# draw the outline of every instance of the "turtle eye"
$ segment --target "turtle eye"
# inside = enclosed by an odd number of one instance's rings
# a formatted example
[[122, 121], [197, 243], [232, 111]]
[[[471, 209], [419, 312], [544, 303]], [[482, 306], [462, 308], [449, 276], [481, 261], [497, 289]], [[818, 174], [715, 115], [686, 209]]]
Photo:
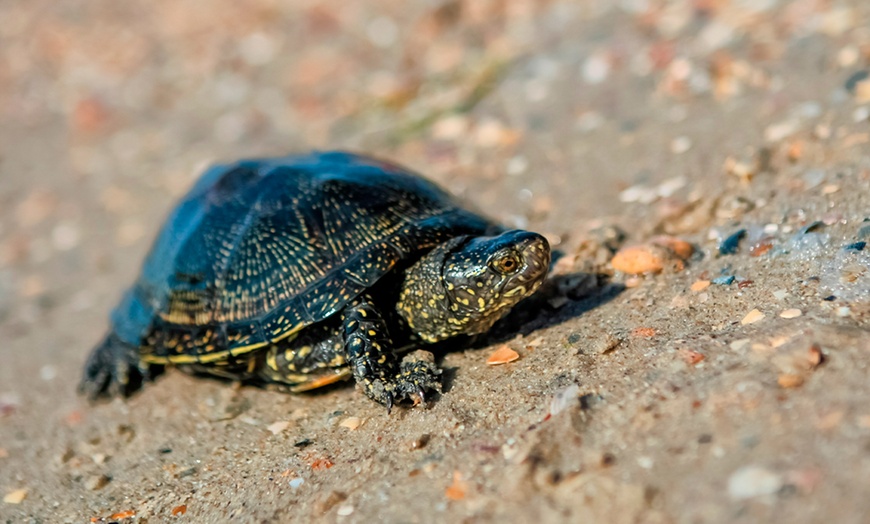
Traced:
[[502, 274], [511, 274], [519, 270], [521, 264], [519, 258], [514, 253], [505, 253], [494, 258], [490, 264], [492, 268]]

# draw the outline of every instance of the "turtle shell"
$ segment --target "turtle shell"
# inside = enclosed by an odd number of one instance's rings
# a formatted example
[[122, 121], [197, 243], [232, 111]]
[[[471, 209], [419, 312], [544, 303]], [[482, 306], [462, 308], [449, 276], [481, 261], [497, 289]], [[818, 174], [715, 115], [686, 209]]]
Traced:
[[140, 359], [150, 363], [227, 363], [239, 356], [291, 336], [303, 328], [335, 314], [402, 262], [411, 262], [432, 247], [456, 235], [484, 233], [497, 227], [486, 219], [461, 207], [450, 195], [432, 183], [396, 165], [349, 153], [327, 152], [295, 157], [243, 161], [209, 168], [172, 212], [149, 253], [136, 284], [127, 292], [112, 316], [113, 329], [122, 340], [140, 349]]

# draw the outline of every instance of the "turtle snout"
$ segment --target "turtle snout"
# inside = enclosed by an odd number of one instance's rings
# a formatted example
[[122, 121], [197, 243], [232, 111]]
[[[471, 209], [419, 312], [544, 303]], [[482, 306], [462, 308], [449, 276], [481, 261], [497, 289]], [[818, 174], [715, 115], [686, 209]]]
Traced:
[[519, 299], [529, 295], [536, 291], [548, 273], [551, 255], [548, 241], [542, 236], [536, 233], [528, 232], [523, 232], [523, 239], [515, 245], [516, 251], [520, 254], [522, 262], [521, 269], [512, 276], [506, 287], [505, 297]]
[[526, 273], [534, 278], [540, 278], [546, 275], [549, 268], [551, 255], [549, 243], [544, 237], [533, 232], [530, 238], [525, 241], [521, 247], [521, 251]]

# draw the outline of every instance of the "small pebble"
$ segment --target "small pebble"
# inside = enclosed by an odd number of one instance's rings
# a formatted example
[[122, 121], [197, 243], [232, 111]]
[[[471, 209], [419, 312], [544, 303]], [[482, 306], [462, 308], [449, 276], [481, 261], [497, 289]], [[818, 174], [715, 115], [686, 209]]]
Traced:
[[505, 344], [503, 344], [494, 351], [488, 358], [486, 362], [489, 365], [499, 365], [515, 361], [520, 358], [520, 355], [515, 351]]
[[242, 59], [249, 64], [255, 66], [264, 65], [272, 61], [275, 55], [277, 49], [277, 45], [272, 38], [261, 32], [257, 32], [242, 39], [239, 43], [239, 49]]
[[85, 486], [88, 490], [95, 491], [101, 489], [107, 485], [111, 480], [111, 478], [103, 474], [93, 475], [89, 477], [85, 480]]
[[50, 381], [54, 379], [57, 375], [57, 367], [50, 365], [46, 365], [40, 368], [40, 378], [44, 381]]
[[336, 514], [339, 516], [349, 516], [353, 513], [355, 509], [353, 505], [349, 504], [345, 504], [337, 507]]
[[432, 127], [432, 133], [434, 138], [442, 140], [456, 140], [465, 135], [470, 125], [469, 121], [466, 117], [459, 115], [451, 115], [437, 121]]
[[511, 158], [508, 162], [506, 166], [506, 170], [507, 174], [514, 176], [520, 175], [524, 173], [528, 170], [529, 166], [529, 162], [526, 157], [521, 155], [518, 155]]
[[431, 439], [431, 435], [427, 433], [421, 435], [415, 439], [411, 442], [410, 449], [413, 450], [421, 449], [429, 443]]
[[184, 478], [190, 476], [191, 476], [197, 473], [197, 468], [194, 466], [192, 466], [177, 472], [174, 476], [176, 477], [174, 478]]
[[399, 28], [394, 20], [385, 16], [379, 16], [371, 21], [366, 28], [366, 32], [369, 39], [373, 44], [381, 48], [390, 48], [397, 40], [399, 36]]
[[26, 498], [28, 491], [27, 489], [17, 489], [6, 494], [3, 499], [4, 503], [9, 504], [19, 504]]
[[805, 235], [809, 233], [817, 230], [821, 228], [825, 225], [823, 221], [814, 221], [809, 224], [805, 226], [798, 230], [798, 235]]
[[639, 287], [643, 283], [643, 279], [640, 277], [633, 276], [626, 279], [624, 283], [625, 287], [629, 289]]
[[694, 246], [688, 242], [676, 237], [664, 235], [654, 237], [650, 240], [650, 244], [664, 247], [671, 251], [676, 256], [685, 261], [689, 259], [694, 254]]
[[678, 352], [681, 359], [689, 365], [693, 366], [698, 364], [703, 361], [705, 357], [702, 353], [692, 350], [687, 349], [683, 349]]
[[865, 70], [861, 70], [852, 74], [846, 81], [844, 85], [845, 89], [851, 93], [855, 93], [857, 88], [859, 84], [865, 81], [870, 80], [870, 71]]
[[654, 328], [646, 327], [637, 327], [631, 331], [631, 336], [637, 338], [650, 338], [655, 336], [657, 332]]
[[55, 248], [59, 251], [68, 251], [74, 248], [78, 245], [80, 237], [79, 230], [73, 225], [69, 223], [61, 223], [54, 228], [52, 232], [52, 242]]
[[799, 317], [803, 314], [800, 309], [792, 308], [793, 309], [788, 309], [781, 312], [779, 316], [785, 319], [791, 319]]
[[842, 48], [837, 52], [836, 60], [838, 65], [842, 68], [848, 68], [853, 66], [857, 63], [861, 56], [861, 54], [857, 47], [849, 45]]
[[783, 388], [788, 389], [799, 387], [804, 383], [804, 377], [800, 375], [784, 373], [779, 375], [777, 379], [777, 383]]
[[736, 277], [733, 275], [729, 275], [727, 276], [717, 277], [710, 282], [713, 284], [718, 285], [722, 285], [726, 286], [731, 284], [736, 281]]
[[724, 255], [735, 254], [738, 250], [740, 241], [746, 236], [746, 229], [740, 229], [726, 238], [719, 246], [719, 254]]
[[796, 119], [792, 119], [770, 125], [765, 129], [764, 134], [765, 139], [769, 142], [777, 142], [782, 140], [795, 133], [799, 127], [799, 123]]
[[271, 432], [274, 436], [282, 432], [288, 428], [291, 422], [285, 421], [277, 421], [267, 426], [267, 430]]
[[291, 489], [295, 491], [296, 490], [304, 484], [304, 479], [300, 477], [298, 477], [289, 481], [289, 485]]
[[728, 492], [731, 497], [736, 500], [741, 500], [766, 495], [776, 494], [783, 487], [783, 480], [782, 476], [765, 468], [757, 466], [744, 466], [733, 473], [728, 480]]
[[681, 136], [672, 140], [670, 147], [672, 153], [677, 154], [682, 154], [690, 150], [692, 146], [691, 139], [685, 136]]
[[363, 421], [360, 417], [348, 417], [341, 422], [338, 426], [344, 427], [352, 431], [357, 429], [362, 425]]
[[692, 284], [690, 289], [694, 292], [698, 292], [702, 291], [706, 289], [711, 285], [711, 281], [707, 280], [698, 280]]
[[860, 252], [864, 250], [866, 246], [866, 241], [860, 241], [849, 244], [844, 247], [844, 250], [849, 251]]
[[466, 497], [467, 484], [462, 480], [462, 476], [459, 471], [455, 471], [453, 475], [453, 482], [445, 491], [445, 496], [450, 500], [457, 501], [462, 500]]
[[580, 389], [577, 384], [571, 384], [555, 394], [550, 403], [549, 410], [549, 415], [556, 415], [569, 408], [576, 405], [579, 406], [579, 397]]
[[582, 67], [582, 76], [585, 82], [592, 84], [600, 84], [606, 80], [610, 72], [610, 62], [607, 55], [602, 52], [596, 52], [587, 58]]
[[805, 172], [802, 177], [804, 181], [805, 188], [810, 189], [814, 188], [823, 182], [826, 177], [825, 171], [821, 169], [810, 169]]
[[656, 249], [655, 246], [631, 246], [620, 249], [612, 259], [611, 264], [616, 270], [629, 274], [636, 275], [648, 273], [658, 273], [663, 270], [666, 256], [663, 249]]
[[621, 343], [623, 339], [608, 333], [604, 338], [597, 340], [592, 346], [593, 350], [598, 354], [605, 354], [610, 352], [617, 348]]
[[742, 325], [746, 325], [755, 323], [765, 318], [765, 315], [757, 309], [754, 309], [748, 313], [740, 322]]

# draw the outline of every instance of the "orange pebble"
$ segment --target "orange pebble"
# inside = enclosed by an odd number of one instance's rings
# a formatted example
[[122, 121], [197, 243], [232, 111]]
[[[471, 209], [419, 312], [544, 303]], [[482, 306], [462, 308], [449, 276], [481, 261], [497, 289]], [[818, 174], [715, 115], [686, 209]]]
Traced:
[[505, 344], [503, 344], [494, 351], [489, 357], [486, 362], [489, 365], [498, 365], [514, 361], [519, 359], [520, 355]]
[[647, 273], [659, 273], [664, 269], [665, 257], [660, 247], [652, 246], [629, 246], [618, 251], [611, 261], [611, 265], [617, 270], [629, 274], [637, 275]]
[[678, 257], [683, 260], [686, 260], [690, 258], [694, 252], [694, 248], [690, 243], [676, 237], [664, 235], [661, 235], [653, 238], [650, 242], [652, 244], [664, 247], [670, 250]]

